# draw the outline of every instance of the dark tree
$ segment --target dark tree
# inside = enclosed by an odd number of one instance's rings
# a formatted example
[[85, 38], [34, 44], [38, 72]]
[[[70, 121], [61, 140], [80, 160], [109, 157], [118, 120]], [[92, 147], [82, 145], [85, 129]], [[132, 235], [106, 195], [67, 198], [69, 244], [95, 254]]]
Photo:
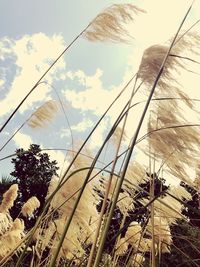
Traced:
[[182, 199], [185, 201], [185, 205], [183, 207], [182, 214], [186, 216], [189, 220], [192, 225], [195, 226], [200, 227], [200, 193], [190, 186], [183, 182], [181, 182], [180, 185], [185, 188], [185, 190], [191, 194], [191, 198], [190, 200]]
[[[40, 202], [40, 207], [36, 213], [36, 217], [40, 213], [44, 205], [45, 199], [50, 181], [52, 176], [57, 174], [58, 169], [56, 160], [50, 161], [48, 153], [42, 153], [40, 146], [35, 144], [31, 144], [29, 149], [26, 151], [22, 148], [16, 150], [16, 157], [10, 161], [14, 164], [14, 171], [10, 173], [14, 178], [14, 182], [18, 184], [19, 188], [19, 195], [15, 205], [11, 211], [11, 215], [13, 218], [17, 217], [21, 210], [22, 205], [32, 196], [36, 196]], [[27, 229], [33, 226], [35, 221], [34, 219], [27, 221], [26, 223]]]
[[176, 224], [170, 226], [173, 242], [171, 246], [171, 253], [169, 254], [163, 254], [161, 259], [161, 263], [160, 266], [163, 267], [169, 267], [173, 266], [182, 267], [195, 267], [200, 266], [200, 229], [189, 224], [186, 221], [178, 219]]

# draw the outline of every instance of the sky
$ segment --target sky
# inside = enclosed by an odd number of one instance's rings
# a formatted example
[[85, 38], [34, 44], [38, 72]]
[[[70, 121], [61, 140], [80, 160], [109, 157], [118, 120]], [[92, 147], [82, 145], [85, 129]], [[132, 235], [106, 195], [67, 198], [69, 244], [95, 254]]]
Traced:
[[[144, 50], [151, 45], [165, 42], [174, 35], [191, 2], [187, 0], [166, 1], [156, 0], [127, 1], [144, 9], [146, 13], [136, 16], [134, 23], [126, 27], [133, 39], [130, 44], [114, 44], [110, 42], [100, 43], [94, 43], [80, 37], [45, 77], [43, 81], [30, 96], [1, 133], [0, 146], [2, 147], [8, 139], [31, 115], [36, 109], [49, 100], [58, 100], [58, 94], [62, 101], [65, 113], [61, 109], [50, 124], [41, 129], [32, 129], [26, 123], [8, 144], [0, 151], [0, 159], [13, 154], [17, 148], [27, 149], [31, 143], [37, 143], [44, 149], [56, 149], [48, 152], [62, 167], [65, 156], [63, 149], [72, 149], [72, 140], [68, 122], [73, 134], [73, 141], [79, 143], [84, 140], [95, 124], [114, 98], [138, 69]], [[2, 125], [24, 96], [37, 81], [53, 61], [78, 34], [103, 10], [113, 4], [125, 3], [124, 1], [70, 0], [60, 0], [56, 1], [50, 0], [27, 0], [0, 0], [0, 106], [0, 125]], [[102, 142], [106, 132], [115, 120], [129, 95], [128, 91], [111, 110], [90, 141], [89, 148], [95, 151]], [[184, 27], [189, 28], [200, 16], [200, 3], [196, 1]], [[183, 80], [188, 86], [187, 92], [190, 96], [198, 98], [200, 94], [197, 85], [196, 75], [193, 80], [194, 86], [191, 87], [191, 80], [184, 76]], [[132, 134], [142, 108], [142, 106], [132, 113], [133, 114], [128, 123], [128, 136]], [[1, 176], [9, 174], [13, 167], [8, 159], [0, 161]], [[145, 99], [146, 95], [143, 91], [138, 99]], [[141, 133], [145, 133], [145, 125]], [[195, 27], [199, 31], [199, 24]]]

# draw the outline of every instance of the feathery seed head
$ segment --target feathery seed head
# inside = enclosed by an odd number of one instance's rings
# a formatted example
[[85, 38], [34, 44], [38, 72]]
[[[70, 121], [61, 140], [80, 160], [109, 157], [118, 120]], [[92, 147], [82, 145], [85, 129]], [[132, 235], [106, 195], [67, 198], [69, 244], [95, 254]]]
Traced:
[[48, 187], [48, 191], [46, 197], [46, 199], [55, 191], [57, 187], [59, 182], [59, 178], [58, 177], [54, 175], [55, 176], [52, 176], [50, 183]]
[[138, 253], [136, 254], [134, 254], [133, 257], [133, 263], [132, 267], [141, 267], [143, 262], [145, 261], [145, 258], [142, 254]]
[[40, 207], [40, 203], [38, 199], [36, 199], [38, 198], [34, 196], [34, 197], [29, 198], [25, 204], [24, 202], [24, 206], [23, 204], [21, 211], [23, 215], [24, 216], [26, 217], [33, 216], [33, 212], [38, 208]]
[[[138, 77], [148, 86], [152, 86], [158, 74], [162, 64], [168, 51], [168, 46], [157, 44], [151, 46], [144, 51], [142, 59], [139, 68], [138, 73]], [[162, 89], [163, 86], [165, 89], [168, 83], [176, 82], [173, 72], [178, 71], [178, 67], [183, 67], [183, 65], [179, 59], [175, 57], [169, 56], [167, 60], [160, 80], [158, 83]]]
[[8, 229], [10, 229], [12, 225], [12, 220], [10, 216], [8, 214], [4, 213], [0, 213], [0, 236], [4, 235]]
[[[172, 239], [169, 225], [168, 221], [164, 218], [158, 217], [154, 217], [154, 235], [156, 246], [156, 248], [162, 250], [159, 252], [166, 253], [170, 253], [170, 252], [169, 248], [172, 243]], [[152, 232], [152, 227], [151, 222], [150, 220], [147, 226], [147, 231], [150, 235]]]
[[116, 251], [117, 255], [120, 255], [121, 256], [125, 254], [128, 249], [128, 241], [127, 243], [125, 238], [122, 238], [118, 241]]
[[[182, 31], [178, 36], [174, 45], [175, 52], [182, 52], [188, 51], [195, 55], [199, 55], [200, 53], [199, 48], [200, 36], [198, 32], [196, 31], [188, 31], [185, 35], [185, 31]], [[172, 40], [172, 39], [168, 41], [171, 42]]]
[[58, 104], [57, 102], [53, 100], [49, 100], [37, 109], [32, 115], [28, 121], [28, 126], [32, 128], [41, 128], [45, 126], [48, 122], [51, 122], [57, 113], [59, 109]]
[[[150, 133], [148, 136], [148, 144], [151, 148], [151, 154], [164, 161], [168, 171], [175, 176], [187, 182], [191, 183], [191, 179], [188, 178], [187, 169], [188, 167], [192, 167], [196, 168], [198, 160], [198, 152], [196, 148], [197, 145], [200, 145], [200, 140], [197, 127], [176, 127], [178, 126], [190, 124], [184, 117], [183, 113], [178, 106], [178, 104], [174, 101], [168, 100], [170, 101], [162, 101], [158, 104], [152, 112], [148, 124], [148, 132]], [[149, 150], [147, 148], [145, 153], [149, 154]]]
[[119, 208], [121, 212], [125, 214], [128, 210], [130, 210], [134, 209], [133, 199], [130, 197], [128, 193], [124, 192], [122, 193], [120, 193], [119, 196], [117, 203], [117, 205]]
[[13, 223], [11, 231], [12, 230], [19, 230], [23, 232], [24, 230], [24, 221], [22, 219], [16, 218]]
[[137, 245], [140, 239], [142, 233], [142, 229], [140, 225], [136, 222], [131, 222], [131, 223], [128, 228], [125, 236], [125, 239], [127, 239], [129, 243], [130, 244], [134, 246], [138, 246]]
[[92, 22], [89, 28], [83, 35], [84, 37], [90, 41], [102, 41], [123, 42], [127, 42], [130, 37], [125, 27], [125, 24], [134, 20], [133, 15], [143, 12], [144, 13], [145, 11], [139, 8], [132, 4], [114, 4], [106, 9], [97, 16]]
[[12, 184], [14, 185], [11, 185], [9, 189], [3, 194], [3, 198], [2, 202], [0, 206], [0, 212], [6, 212], [4, 213], [8, 212], [9, 209], [13, 207], [14, 203], [14, 202], [16, 199], [18, 195], [18, 185], [16, 184]]
[[129, 187], [129, 183], [127, 181], [134, 185], [138, 185], [140, 183], [145, 181], [146, 177], [146, 170], [144, 166], [138, 162], [134, 161], [129, 164], [127, 172], [125, 184], [127, 184]]

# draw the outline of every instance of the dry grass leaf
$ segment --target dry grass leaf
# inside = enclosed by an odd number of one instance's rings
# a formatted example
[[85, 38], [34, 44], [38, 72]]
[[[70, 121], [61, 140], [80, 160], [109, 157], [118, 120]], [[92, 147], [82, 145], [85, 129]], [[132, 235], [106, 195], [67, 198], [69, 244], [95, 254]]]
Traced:
[[120, 210], [123, 214], [126, 214], [128, 210], [133, 210], [134, 208], [133, 200], [129, 195], [129, 194], [124, 191], [124, 192], [119, 194], [119, 199], [118, 197], [117, 205]]
[[84, 38], [94, 42], [97, 41], [102, 41], [123, 42], [127, 42], [130, 37], [126, 29], [125, 28], [125, 24], [130, 22], [134, 20], [133, 15], [137, 15], [137, 14], [142, 12], [144, 13], [145, 11], [132, 4], [114, 4], [106, 9], [97, 16], [92, 22], [88, 30], [83, 34]]
[[45, 127], [47, 123], [52, 121], [57, 113], [59, 109], [59, 107], [57, 101], [51, 100], [49, 100], [36, 110], [32, 115], [28, 121], [28, 126], [32, 128], [41, 128]]

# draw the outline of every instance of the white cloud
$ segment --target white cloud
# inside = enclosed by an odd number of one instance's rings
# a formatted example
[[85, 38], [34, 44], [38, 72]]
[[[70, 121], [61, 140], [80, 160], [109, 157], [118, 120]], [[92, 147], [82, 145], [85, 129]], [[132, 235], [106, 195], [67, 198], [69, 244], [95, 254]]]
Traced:
[[[56, 35], [49, 37], [42, 33], [38, 33], [36, 34], [23, 36], [22, 38], [14, 41], [12, 39], [12, 45], [9, 49], [7, 46], [4, 46], [5, 41], [0, 42], [3, 47], [6, 53], [10, 53], [10, 55], [16, 56], [16, 61], [15, 63], [18, 70], [17, 74], [14, 78], [12, 85], [5, 98], [0, 102], [1, 107], [0, 116], [4, 115], [13, 110], [15, 106], [19, 103], [46, 70], [52, 62], [64, 48], [64, 43], [63, 39], [60, 35]], [[36, 101], [43, 101], [49, 92], [50, 88], [42, 83], [30, 97], [29, 97], [20, 110], [20, 113], [24, 111]], [[59, 71], [65, 69], [65, 62], [62, 58], [44, 79], [47, 79], [50, 84], [53, 78], [57, 73]]]
[[13, 139], [17, 147], [25, 149], [25, 150], [29, 148], [30, 144], [34, 143], [33, 142], [32, 138], [28, 135], [18, 132], [14, 137]]
[[4, 85], [5, 83], [6, 82], [2, 79], [0, 79], [0, 87]]
[[[79, 83], [83, 85], [87, 84], [86, 83], [86, 76], [84, 72], [85, 71], [79, 70], [78, 71], [72, 72], [73, 71], [68, 71], [66, 75], [66, 76], [72, 80], [75, 80], [73, 79], [78, 78]], [[98, 76], [100, 75], [101, 77], [102, 72], [99, 68], [97, 71], [98, 72]]]
[[60, 136], [61, 138], [70, 137], [71, 133], [70, 135], [70, 130], [68, 129], [61, 129], [61, 133]]
[[[72, 106], [83, 111], [92, 111], [95, 115], [99, 116], [103, 114], [110, 104], [114, 99], [117, 94], [122, 87], [114, 87], [106, 89], [108, 88], [103, 88], [102, 81], [102, 71], [98, 68], [93, 76], [88, 76], [83, 72], [81, 72], [81, 81], [85, 83], [84, 84], [86, 89], [83, 91], [78, 92], [75, 90], [66, 90], [64, 93], [67, 101], [70, 101]], [[77, 73], [73, 74], [71, 74], [71, 77], [77, 77]]]
[[[89, 111], [99, 117], [102, 115], [122, 89], [126, 85], [128, 80], [133, 76], [129, 68], [128, 67], [128, 71], [124, 74], [123, 82], [117, 86], [112, 86], [109, 88], [104, 88], [102, 82], [102, 70], [97, 70], [93, 76], [87, 76], [82, 70], [77, 76], [77, 72], [70, 72], [71, 80], [78, 76], [81, 77], [81, 81], [85, 86], [85, 90], [80, 91], [72, 90], [66, 90], [64, 93], [67, 101], [70, 101], [73, 108], [78, 109], [82, 111]], [[94, 134], [91, 139], [90, 146], [91, 149], [94, 149], [100, 146], [103, 142], [106, 130], [113, 124], [125, 105], [129, 99], [133, 88], [133, 84], [131, 84], [110, 110], [107, 116], [107, 120], [105, 121], [96, 129]], [[126, 132], [128, 137], [127, 142], [128, 144], [134, 133], [135, 128], [141, 115], [144, 105], [139, 105], [131, 110], [127, 121], [126, 128]], [[134, 103], [140, 100], [146, 98], [141, 94], [136, 97]], [[144, 135], [146, 132], [146, 127], [143, 127], [141, 131], [140, 135]], [[82, 129], [81, 125], [79, 124], [75, 127]], [[129, 64], [133, 64], [133, 62]]]
[[[47, 151], [43, 151], [45, 152], [49, 155], [51, 160], [56, 160], [58, 164], [56, 165], [60, 168], [60, 172], [62, 168], [64, 163], [65, 158], [65, 154], [62, 152], [58, 150], [49, 150]], [[65, 162], [65, 167], [66, 165], [67, 164], [69, 163], [67, 162]], [[58, 172], [59, 174], [59, 169]]]
[[79, 132], [83, 132], [89, 128], [91, 128], [94, 124], [94, 122], [87, 118], [84, 118], [81, 122], [76, 125], [71, 127], [72, 130], [75, 131]]

